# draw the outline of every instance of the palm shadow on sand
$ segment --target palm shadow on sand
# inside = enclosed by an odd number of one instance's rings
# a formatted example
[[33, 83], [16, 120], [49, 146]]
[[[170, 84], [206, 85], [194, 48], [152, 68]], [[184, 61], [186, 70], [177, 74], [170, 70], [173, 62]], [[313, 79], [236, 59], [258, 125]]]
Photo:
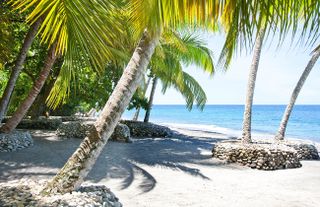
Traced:
[[[125, 189], [132, 185], [136, 177], [142, 177], [139, 182], [138, 186], [142, 193], [150, 192], [156, 186], [157, 182], [156, 178], [143, 167], [145, 166], [169, 168], [173, 170], [177, 170], [202, 179], [211, 180], [194, 166], [200, 165], [233, 168], [233, 166], [227, 165], [223, 162], [211, 158], [211, 154], [202, 154], [202, 150], [211, 150], [213, 144], [219, 140], [214, 138], [184, 136], [180, 134], [176, 134], [171, 138], [156, 138], [136, 139], [132, 144], [113, 142], [109, 142], [98, 159], [93, 169], [88, 175], [87, 180], [91, 182], [97, 183], [103, 180], [116, 179], [120, 179], [120, 189]], [[81, 141], [80, 139], [69, 139], [63, 140], [47, 139], [39, 134], [34, 137], [35, 143], [33, 147], [15, 152], [7, 153], [0, 153], [0, 182], [17, 179], [24, 177], [48, 178], [53, 176], [63, 165], [75, 150]]]

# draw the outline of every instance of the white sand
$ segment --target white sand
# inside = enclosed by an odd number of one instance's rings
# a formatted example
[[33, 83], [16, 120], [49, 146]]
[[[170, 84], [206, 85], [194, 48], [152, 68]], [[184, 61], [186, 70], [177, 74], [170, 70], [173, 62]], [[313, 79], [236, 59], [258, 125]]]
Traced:
[[[225, 135], [200, 131], [181, 129], [175, 129], [188, 136], [160, 139], [140, 139], [131, 144], [110, 142], [99, 158], [97, 163], [85, 183], [105, 184], [117, 195], [125, 207], [205, 207], [235, 206], [254, 207], [270, 206], [281, 207], [320, 206], [320, 161], [302, 161], [303, 167], [298, 169], [293, 169], [273, 171], [264, 171], [254, 170], [234, 164], [227, 164], [211, 157], [211, 150], [213, 143], [229, 137]], [[58, 141], [54, 135], [49, 133], [46, 138], [40, 133], [41, 137], [35, 138], [35, 146], [31, 148], [12, 153], [0, 153], [0, 182], [30, 177], [38, 179], [51, 177], [63, 164], [81, 141], [77, 139]]]

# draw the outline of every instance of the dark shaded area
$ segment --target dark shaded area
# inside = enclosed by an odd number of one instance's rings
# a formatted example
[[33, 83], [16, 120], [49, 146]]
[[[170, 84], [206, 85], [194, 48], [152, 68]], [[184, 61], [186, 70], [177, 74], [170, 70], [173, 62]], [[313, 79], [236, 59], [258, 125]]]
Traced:
[[[227, 165], [223, 162], [211, 158], [211, 155], [205, 155], [201, 154], [201, 150], [211, 150], [213, 145], [218, 139], [202, 137], [192, 137], [176, 134], [171, 138], [155, 138], [135, 139], [132, 144], [113, 142], [109, 142], [98, 159], [93, 169], [86, 179], [97, 183], [103, 179], [112, 179], [116, 178], [121, 180], [121, 188], [124, 189], [129, 187], [134, 181], [136, 176], [144, 177], [139, 185], [142, 193], [150, 191], [156, 186], [157, 181], [153, 175], [143, 168], [144, 165], [162, 167], [180, 171], [200, 178], [209, 180], [208, 176], [204, 175], [200, 170], [195, 167], [189, 167], [193, 164], [217, 167], [215, 166], [232, 168], [232, 166]], [[24, 177], [36, 176], [38, 178], [45, 178], [53, 176], [63, 165], [82, 141], [78, 139], [71, 139], [59, 140], [53, 137], [53, 132], [47, 134], [42, 131], [38, 131], [38, 133], [34, 133], [34, 146], [20, 151], [8, 153], [0, 153], [0, 182], [17, 179]]]

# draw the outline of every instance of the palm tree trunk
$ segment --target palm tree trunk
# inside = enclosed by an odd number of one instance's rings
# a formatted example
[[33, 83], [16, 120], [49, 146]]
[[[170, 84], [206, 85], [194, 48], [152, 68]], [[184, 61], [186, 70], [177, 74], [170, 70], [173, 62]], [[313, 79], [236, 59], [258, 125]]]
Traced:
[[[139, 106], [136, 111], [133, 118], [133, 121], [137, 121], [138, 120], [141, 107], [142, 106]], [[147, 89], [150, 83], [151, 77], [149, 77], [143, 92], [144, 97], [145, 96]]]
[[10, 77], [2, 97], [0, 101], [0, 123], [5, 115], [6, 115], [7, 110], [11, 95], [14, 89], [17, 80], [20, 73], [23, 68], [23, 65], [25, 61], [27, 53], [32, 44], [33, 41], [35, 37], [39, 27], [42, 21], [42, 18], [40, 18], [33, 24], [32, 24], [24, 40], [24, 42], [17, 57], [15, 64], [10, 75]]
[[247, 91], [245, 107], [243, 124], [242, 141], [244, 143], [250, 143], [252, 142], [251, 137], [251, 123], [252, 107], [254, 92], [256, 79], [259, 63], [261, 53], [262, 45], [265, 30], [262, 30], [258, 33], [255, 44], [253, 57], [250, 69], [248, 83], [247, 87]]
[[56, 50], [56, 44], [52, 45], [48, 52], [47, 56], [45, 60], [43, 68], [40, 73], [39, 76], [35, 82], [27, 97], [21, 104], [10, 119], [3, 125], [0, 129], [1, 132], [8, 133], [15, 129], [16, 127], [22, 119], [26, 114], [30, 107], [41, 90], [47, 78], [54, 63], [56, 59], [55, 48]]
[[156, 76], [153, 80], [153, 83], [149, 99], [148, 106], [146, 110], [145, 119], [144, 117], [144, 122], [149, 122], [150, 113], [152, 108], [153, 102], [154, 97], [157, 84], [158, 79]]
[[159, 34], [155, 35], [151, 39], [146, 30], [140, 41], [133, 54], [133, 55], [109, 99], [104, 107], [102, 112], [94, 125], [95, 126], [86, 138], [82, 142], [79, 147], [69, 159], [64, 166], [50, 182], [46, 185], [41, 194], [62, 193], [67, 193], [79, 187], [92, 168], [96, 160], [107, 142], [122, 114], [126, 109], [144, 74], [155, 48], [159, 41]]
[[284, 113], [276, 136], [275, 135], [275, 139], [276, 141], [280, 141], [284, 140], [286, 129], [290, 116], [296, 100], [307, 78], [315, 64], [318, 59], [320, 55], [320, 46], [318, 46], [318, 47], [314, 52], [306, 67], [299, 80], [291, 96], [289, 104], [288, 104]]

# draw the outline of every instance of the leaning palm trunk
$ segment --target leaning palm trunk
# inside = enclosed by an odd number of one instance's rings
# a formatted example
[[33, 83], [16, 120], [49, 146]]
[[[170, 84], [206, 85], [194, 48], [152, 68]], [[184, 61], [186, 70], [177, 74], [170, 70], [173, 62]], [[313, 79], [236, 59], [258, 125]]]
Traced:
[[275, 135], [275, 140], [278, 141], [284, 140], [286, 129], [290, 116], [296, 100], [304, 84], [304, 83], [311, 71], [314, 66], [320, 55], [320, 45], [314, 52], [313, 56], [312, 57], [308, 63], [297, 84], [291, 96], [290, 102], [289, 103], [286, 108], [276, 136]]
[[150, 59], [159, 40], [159, 35], [153, 36], [151, 39], [147, 32], [144, 32], [143, 36], [134, 52], [132, 57], [123, 73], [123, 74], [99, 117], [93, 126], [95, 126], [86, 138], [82, 142], [79, 147], [69, 159], [62, 169], [57, 174], [45, 187], [42, 192], [43, 194], [60, 193], [67, 193], [79, 187], [92, 168], [96, 160], [107, 142], [122, 114], [127, 107], [142, 78], [149, 63]]
[[[138, 120], [141, 107], [142, 106], [139, 106], [136, 111], [133, 118], [133, 121], [137, 121]], [[151, 77], [149, 77], [145, 87], [143, 91], [143, 96], [145, 96], [147, 89], [150, 83]]]
[[153, 101], [154, 97], [157, 84], [157, 82], [158, 78], [156, 76], [153, 80], [153, 83], [149, 99], [148, 106], [146, 110], [145, 119], [144, 117], [144, 122], [149, 122], [150, 115], [153, 103]]
[[7, 110], [11, 95], [14, 89], [17, 80], [20, 73], [23, 68], [23, 65], [25, 61], [27, 53], [35, 37], [42, 20], [40, 17], [34, 24], [32, 24], [24, 40], [24, 42], [17, 57], [15, 64], [10, 75], [10, 77], [2, 97], [0, 101], [0, 123], [5, 115]]
[[262, 45], [264, 34], [264, 30], [261, 30], [258, 34], [256, 40], [254, 49], [254, 53], [253, 57], [249, 74], [249, 78], [247, 87], [247, 91], [245, 107], [243, 124], [242, 141], [244, 143], [250, 143], [252, 142], [251, 137], [251, 124], [252, 108], [253, 98], [255, 86], [256, 79], [259, 63], [261, 53]]
[[15, 129], [22, 119], [27, 113], [37, 96], [41, 90], [46, 80], [55, 61], [56, 57], [55, 51], [56, 49], [56, 44], [54, 44], [49, 50], [46, 58], [44, 64], [43, 68], [40, 73], [39, 76], [35, 82], [27, 97], [18, 108], [12, 116], [0, 129], [1, 132], [8, 133]]

